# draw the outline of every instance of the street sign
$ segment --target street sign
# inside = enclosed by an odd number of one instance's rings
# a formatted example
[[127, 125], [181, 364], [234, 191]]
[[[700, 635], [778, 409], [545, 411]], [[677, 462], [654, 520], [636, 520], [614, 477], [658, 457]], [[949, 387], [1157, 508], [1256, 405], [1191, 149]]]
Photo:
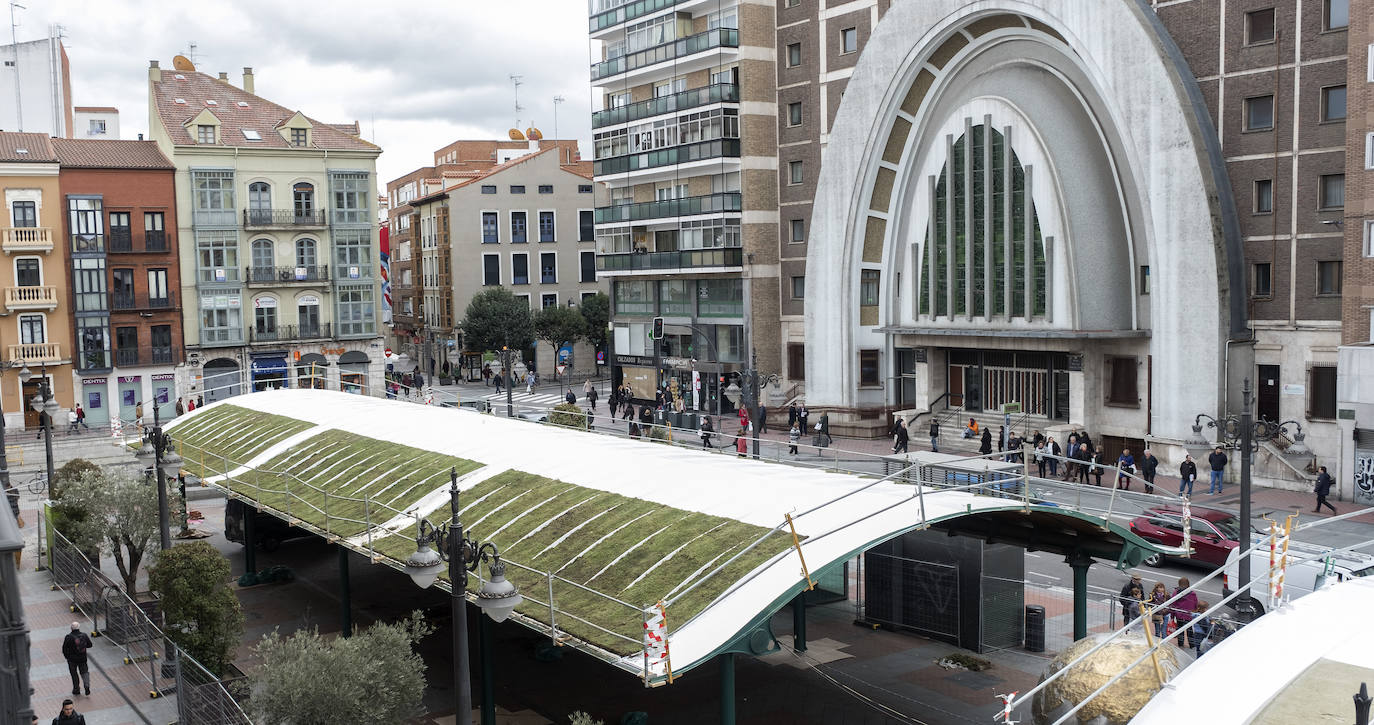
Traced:
[[1010, 402], [1002, 404], [1001, 411], [1004, 414], [1018, 414], [1022, 412], [1022, 404], [1019, 402]]
[[557, 371], [559, 374], [563, 374], [568, 366], [564, 365], [559, 364], [561, 365], [557, 365]]

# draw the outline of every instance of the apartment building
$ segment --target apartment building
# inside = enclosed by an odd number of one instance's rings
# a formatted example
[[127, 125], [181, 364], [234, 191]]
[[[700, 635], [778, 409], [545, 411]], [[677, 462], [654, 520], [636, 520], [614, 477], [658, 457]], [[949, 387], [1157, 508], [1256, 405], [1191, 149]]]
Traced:
[[[58, 157], [49, 137], [43, 133], [0, 132], [0, 189], [4, 193], [5, 216], [0, 222], [0, 249], [7, 261], [0, 269], [3, 310], [0, 315], [0, 403], [7, 427], [34, 430], [40, 426], [40, 417], [30, 403], [39, 393], [41, 381], [45, 380], [63, 410], [73, 409], [71, 325], [70, 299], [66, 273], [68, 244], [62, 239], [67, 206], [60, 191]], [[21, 383], [20, 371], [27, 367], [33, 378]]]
[[[613, 333], [612, 373], [616, 382], [627, 382], [639, 400], [655, 399], [655, 387], [675, 378], [690, 410], [730, 409], [720, 382], [753, 362], [763, 372], [780, 372], [779, 175], [800, 183], [819, 169], [800, 163], [779, 169], [775, 11], [772, 2], [703, 2], [627, 3], [616, 0], [591, 0], [589, 34], [594, 43], [590, 79], [601, 108], [593, 113], [594, 176], [607, 190], [595, 210], [598, 273], [611, 282]], [[648, 337], [654, 317], [664, 317], [664, 339], [656, 342]]]
[[74, 108], [73, 137], [80, 138], [105, 139], [120, 139], [119, 113], [117, 108], [110, 107], [78, 106]]
[[164, 420], [175, 415], [177, 367], [183, 362], [181, 288], [178, 260], [175, 167], [152, 141], [130, 141], [56, 138], [51, 141], [60, 164], [59, 187], [67, 212], [63, 229], [71, 277], [71, 325], [74, 335], [74, 372], [77, 395], [90, 425], [104, 425], [115, 417], [125, 422], [134, 421], [139, 404], [151, 415], [154, 405]]
[[195, 71], [182, 61], [177, 69], [164, 71], [155, 60], [149, 66], [150, 135], [176, 167], [177, 211], [187, 367], [178, 392], [204, 396], [206, 403], [248, 390], [285, 386], [315, 386], [361, 393], [381, 384], [384, 351], [380, 323], [379, 243], [373, 201], [378, 198], [375, 162], [382, 149], [358, 137], [356, 123], [328, 124], [256, 95], [253, 71], [245, 67], [241, 88], [231, 84], [225, 72], [217, 77]]
[[72, 97], [70, 63], [57, 26], [49, 26], [47, 38], [0, 45], [0, 100], [0, 131], [40, 133], [52, 137], [75, 137], [85, 129], [74, 129], [74, 113]]

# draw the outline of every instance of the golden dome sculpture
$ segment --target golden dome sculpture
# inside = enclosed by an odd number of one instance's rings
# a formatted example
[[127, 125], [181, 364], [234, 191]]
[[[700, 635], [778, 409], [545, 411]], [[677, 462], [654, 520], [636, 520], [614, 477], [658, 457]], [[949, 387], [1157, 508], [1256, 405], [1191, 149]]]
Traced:
[[178, 71], [190, 71], [194, 72], [196, 69], [192, 61], [185, 56], [181, 55], [176, 55], [173, 59], [173, 68]]
[[529, 127], [525, 133], [526, 137], [530, 140], [541, 140], [543, 137], [542, 132], [536, 127]]
[[[1142, 633], [1117, 636], [1087, 659], [1076, 664], [1047, 687], [1035, 694], [1032, 704], [1033, 720], [1038, 725], [1051, 724], [1149, 650]], [[1126, 725], [1161, 688], [1152, 660], [1148, 656], [1065, 722], [1077, 725], [1104, 723], [1108, 725]], [[1113, 634], [1109, 632], [1089, 635], [1066, 648], [1050, 661], [1042, 674], [1041, 682], [1053, 675]], [[1156, 654], [1166, 682], [1184, 669], [1194, 658], [1190, 653], [1171, 643], [1160, 647]]]
[[517, 141], [526, 140], [526, 138], [519, 129], [515, 128], [511, 128], [508, 132], [509, 140]]

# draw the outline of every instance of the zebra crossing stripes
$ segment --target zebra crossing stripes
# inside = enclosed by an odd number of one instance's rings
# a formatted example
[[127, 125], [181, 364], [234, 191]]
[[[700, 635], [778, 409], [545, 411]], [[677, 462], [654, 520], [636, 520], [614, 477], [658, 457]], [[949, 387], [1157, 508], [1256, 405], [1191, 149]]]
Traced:
[[[564, 394], [556, 393], [544, 393], [528, 394], [518, 391], [512, 395], [512, 402], [517, 403], [550, 407], [565, 402]], [[505, 393], [493, 393], [486, 395], [483, 399], [496, 403], [504, 402], [506, 398]], [[585, 404], [585, 396], [577, 394], [578, 404]]]

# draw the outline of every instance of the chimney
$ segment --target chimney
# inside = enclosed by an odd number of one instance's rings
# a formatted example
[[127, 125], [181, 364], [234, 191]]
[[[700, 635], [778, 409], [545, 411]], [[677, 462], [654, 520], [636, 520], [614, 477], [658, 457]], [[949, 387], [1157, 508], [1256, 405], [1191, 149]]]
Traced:
[[161, 72], [158, 60], [151, 60], [149, 68], [149, 80], [152, 82], [162, 82]]
[[142, 141], [144, 140], [144, 134], [142, 133], [138, 133], [137, 136], [137, 140]]
[[227, 72], [218, 72], [218, 80], [223, 82], [228, 83], [228, 76]]
[[243, 67], [243, 74], [242, 89], [250, 94], [255, 94], [253, 69], [250, 67]]

